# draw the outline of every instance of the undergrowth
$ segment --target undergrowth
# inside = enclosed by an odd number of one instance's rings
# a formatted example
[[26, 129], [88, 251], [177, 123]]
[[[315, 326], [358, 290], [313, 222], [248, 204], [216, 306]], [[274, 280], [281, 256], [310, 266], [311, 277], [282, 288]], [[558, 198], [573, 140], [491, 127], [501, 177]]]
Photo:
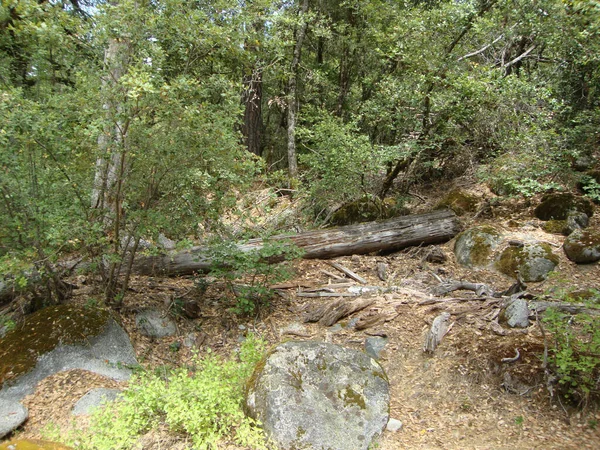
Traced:
[[172, 432], [186, 435], [194, 448], [198, 450], [218, 448], [219, 443], [228, 440], [253, 449], [268, 449], [268, 443], [258, 423], [245, 415], [243, 411], [243, 399], [244, 385], [265, 351], [265, 342], [250, 334], [242, 345], [238, 354], [226, 361], [210, 353], [203, 357], [196, 356], [191, 366], [172, 369], [169, 373], [142, 372], [133, 376], [127, 389], [122, 392], [118, 400], [95, 410], [90, 419], [90, 426], [85, 430], [62, 430], [47, 428], [45, 434], [48, 439], [62, 441], [75, 448], [87, 450], [121, 450], [138, 448], [137, 442], [142, 434], [156, 428], [166, 426]]
[[[592, 400], [600, 400], [600, 316], [586, 313], [573, 314], [564, 312], [554, 308], [548, 308], [543, 319], [544, 326], [551, 336], [547, 346], [549, 358], [549, 368], [558, 382], [559, 388], [558, 393], [570, 402], [585, 406]], [[596, 306], [600, 303], [600, 291], [594, 289], [583, 292], [576, 292], [568, 288], [560, 287], [553, 296], [562, 301], [584, 303], [591, 307]]]

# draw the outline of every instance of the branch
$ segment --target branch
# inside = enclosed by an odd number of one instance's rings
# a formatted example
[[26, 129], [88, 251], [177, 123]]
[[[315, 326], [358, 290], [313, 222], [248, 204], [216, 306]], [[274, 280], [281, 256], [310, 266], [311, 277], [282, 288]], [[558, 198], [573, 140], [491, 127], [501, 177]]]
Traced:
[[507, 68], [517, 63], [528, 56], [528, 55], [538, 46], [534, 44], [527, 50], [519, 56], [505, 64], [504, 64], [500, 67], [504, 68]]
[[484, 52], [489, 48], [499, 41], [504, 37], [504, 34], [502, 34], [490, 43], [486, 45], [480, 49], [471, 53], [465, 55], [457, 59], [458, 62], [478, 55]]

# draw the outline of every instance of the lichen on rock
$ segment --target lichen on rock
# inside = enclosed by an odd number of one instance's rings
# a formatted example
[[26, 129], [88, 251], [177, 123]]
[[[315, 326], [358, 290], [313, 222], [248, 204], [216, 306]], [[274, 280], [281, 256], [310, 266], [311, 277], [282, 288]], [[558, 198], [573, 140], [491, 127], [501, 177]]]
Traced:
[[552, 251], [550, 245], [543, 243], [536, 242], [526, 244], [522, 246], [508, 246], [499, 255], [495, 262], [495, 268], [500, 272], [504, 274], [515, 278], [520, 277], [523, 282], [538, 282], [544, 280], [547, 276], [559, 263], [559, 258]]
[[320, 342], [300, 342], [290, 341], [276, 347], [257, 367], [247, 388], [246, 401], [247, 412], [254, 418], [260, 420], [269, 437], [283, 450], [301, 449], [330, 450], [368, 450], [375, 438], [382, 433], [389, 419], [389, 383], [381, 366], [373, 359], [362, 352], [332, 344]]
[[458, 263], [464, 266], [472, 268], [483, 267], [489, 265], [491, 256], [502, 240], [501, 233], [493, 227], [485, 225], [466, 230], [457, 237], [455, 244], [454, 250]]

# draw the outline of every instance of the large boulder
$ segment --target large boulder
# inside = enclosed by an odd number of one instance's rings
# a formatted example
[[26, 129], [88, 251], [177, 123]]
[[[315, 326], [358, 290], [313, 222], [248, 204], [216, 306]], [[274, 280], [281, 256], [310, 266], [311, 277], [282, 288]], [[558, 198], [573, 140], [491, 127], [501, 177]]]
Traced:
[[577, 230], [570, 234], [564, 241], [563, 248], [567, 257], [572, 261], [579, 264], [593, 263], [600, 260], [600, 232]]
[[517, 278], [517, 273], [523, 282], [536, 282], [543, 281], [547, 276], [559, 264], [559, 258], [552, 251], [550, 246], [546, 243], [532, 242], [521, 245], [511, 245], [505, 248], [499, 255], [495, 262], [495, 266], [498, 271], [506, 275]]
[[500, 232], [491, 226], [484, 225], [467, 230], [459, 234], [455, 242], [454, 251], [458, 263], [469, 268], [480, 268], [485, 267], [490, 264], [490, 258], [502, 240], [502, 236]]
[[372, 358], [361, 352], [332, 344], [319, 342], [298, 342], [290, 341], [276, 347], [257, 367], [248, 385], [246, 400], [247, 410], [250, 416], [261, 421], [268, 436], [283, 450], [367, 450], [386, 427], [389, 417], [389, 383], [381, 366]]
[[534, 213], [536, 217], [543, 221], [554, 220], [566, 220], [569, 215], [573, 212], [583, 213], [589, 217], [593, 216], [593, 205], [587, 198], [579, 197], [569, 193], [554, 193], [543, 196], [541, 203], [535, 208]]
[[73, 369], [83, 369], [121, 381], [127, 380], [133, 372], [127, 366], [137, 365], [135, 354], [127, 333], [111, 318], [108, 311], [95, 308], [84, 308], [68, 305], [62, 305], [45, 308], [27, 317], [25, 321], [0, 340], [0, 385], [3, 384], [0, 394], [0, 405], [11, 404], [34, 392], [38, 383], [45, 378], [61, 371]]

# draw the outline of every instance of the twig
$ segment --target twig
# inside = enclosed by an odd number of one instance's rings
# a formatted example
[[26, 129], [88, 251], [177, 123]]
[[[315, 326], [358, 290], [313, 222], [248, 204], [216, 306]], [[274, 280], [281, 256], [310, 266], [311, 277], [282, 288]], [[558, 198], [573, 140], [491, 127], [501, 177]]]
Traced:
[[520, 353], [517, 347], [515, 350], [516, 351], [516, 355], [513, 357], [506, 358], [502, 358], [501, 361], [503, 363], [512, 363], [517, 361], [520, 357]]

